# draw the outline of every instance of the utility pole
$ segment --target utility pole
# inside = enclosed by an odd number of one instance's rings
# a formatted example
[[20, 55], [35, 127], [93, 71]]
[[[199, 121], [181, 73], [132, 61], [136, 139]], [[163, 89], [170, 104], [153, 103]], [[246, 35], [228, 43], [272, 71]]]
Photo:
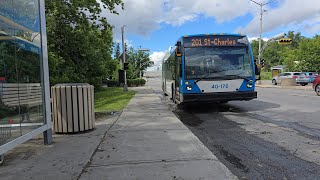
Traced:
[[[140, 80], [142, 75], [141, 74], [141, 59], [139, 59], [139, 76]], [[140, 48], [139, 49], [141, 49], [141, 45]], [[137, 51], [141, 52], [139, 50]], [[138, 55], [138, 57], [139, 57], [139, 56]]]
[[253, 0], [249, 0], [252, 2], [260, 6], [260, 28], [259, 43], [258, 62], [260, 65], [261, 61], [261, 50], [262, 46], [261, 48], [262, 31], [262, 21], [263, 13], [267, 11], [265, 10], [263, 10], [263, 6], [264, 6], [274, 1], [270, 1], [266, 3], [259, 3]]
[[123, 89], [124, 91], [128, 91], [128, 88], [126, 74], [126, 70], [124, 68], [124, 63], [126, 63], [126, 53], [124, 39], [124, 29], [125, 25], [124, 24], [121, 28], [122, 34], [122, 41], [123, 57], [123, 63], [120, 63], [123, 65], [121, 65], [124, 71], [124, 84]]

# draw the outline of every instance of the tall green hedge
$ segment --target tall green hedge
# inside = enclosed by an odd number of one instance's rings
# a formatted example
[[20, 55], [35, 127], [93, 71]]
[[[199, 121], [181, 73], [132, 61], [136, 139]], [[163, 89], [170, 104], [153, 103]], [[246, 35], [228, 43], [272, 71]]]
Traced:
[[127, 82], [128, 86], [131, 87], [140, 86], [144, 86], [146, 82], [144, 79], [128, 79]]
[[[128, 87], [131, 87], [144, 86], [146, 82], [146, 80], [142, 79], [128, 79], [127, 82]], [[107, 81], [106, 82], [107, 86], [110, 87], [118, 87], [119, 85], [118, 80], [109, 80]]]

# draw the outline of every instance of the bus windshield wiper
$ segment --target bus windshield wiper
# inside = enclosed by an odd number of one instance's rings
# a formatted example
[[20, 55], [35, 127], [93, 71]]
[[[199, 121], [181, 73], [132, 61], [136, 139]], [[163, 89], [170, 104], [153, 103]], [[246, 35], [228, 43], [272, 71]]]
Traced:
[[226, 77], [232, 77], [240, 79], [243, 79], [247, 81], [251, 81], [245, 77], [238, 75], [226, 75]]
[[[251, 81], [245, 77], [238, 75], [223, 75], [225, 76], [220, 76], [218, 77], [223, 79], [223, 77], [232, 77], [246, 80], [247, 81]], [[195, 84], [200, 81], [204, 79], [210, 75], [215, 73], [219, 73], [217, 72], [211, 72], [213, 73], [209, 73], [204, 76], [201, 78], [196, 80], [195, 83]], [[222, 72], [221, 70], [220, 72]]]
[[195, 82], [195, 84], [200, 81], [204, 79], [210, 75], [216, 73], [221, 72], [223, 71], [218, 71], [216, 72], [212, 72], [207, 74], [201, 78], [197, 79]]

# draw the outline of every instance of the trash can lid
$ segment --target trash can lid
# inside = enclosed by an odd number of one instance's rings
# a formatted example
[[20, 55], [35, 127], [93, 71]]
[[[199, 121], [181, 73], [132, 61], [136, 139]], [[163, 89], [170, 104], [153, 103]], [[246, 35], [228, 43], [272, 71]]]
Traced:
[[54, 85], [55, 86], [90, 86], [90, 84], [86, 83], [62, 83]]

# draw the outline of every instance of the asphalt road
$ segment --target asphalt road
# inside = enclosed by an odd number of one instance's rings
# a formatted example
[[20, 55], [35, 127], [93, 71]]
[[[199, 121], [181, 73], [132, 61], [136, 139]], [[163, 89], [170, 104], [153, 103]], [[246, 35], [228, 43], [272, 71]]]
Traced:
[[218, 158], [223, 163], [240, 179], [320, 179], [320, 110], [319, 105], [320, 99], [312, 90], [302, 90], [275, 88], [257, 88], [258, 94], [258, 99], [246, 102], [242, 101], [236, 101], [225, 104], [206, 104], [194, 106], [187, 106], [179, 108], [171, 102], [168, 98], [163, 96], [160, 87], [160, 78], [149, 78], [147, 83], [159, 96], [177, 116]]

